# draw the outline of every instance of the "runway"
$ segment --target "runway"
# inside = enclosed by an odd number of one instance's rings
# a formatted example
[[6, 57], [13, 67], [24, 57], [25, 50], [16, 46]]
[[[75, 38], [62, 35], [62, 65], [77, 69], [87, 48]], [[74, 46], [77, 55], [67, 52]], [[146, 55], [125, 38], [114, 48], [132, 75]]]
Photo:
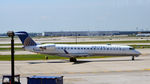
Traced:
[[[42, 74], [65, 74], [82, 73], [94, 73], [105, 72], [128, 71], [137, 71], [146, 70], [150, 69], [150, 65], [149, 67], [150, 61], [150, 57], [148, 56], [142, 56], [135, 58], [137, 60], [133, 61], [131, 59], [131, 57], [116, 57], [112, 58], [98, 59], [78, 59], [78, 62], [74, 63], [70, 62], [67, 60], [51, 60], [45, 61], [47, 60], [29, 61], [16, 61], [15, 64], [15, 69], [17, 74], [27, 75]], [[10, 71], [10, 62], [8, 61], [0, 61], [0, 74], [8, 74]]]
[[[52, 75], [54, 76], [59, 75], [64, 76], [65, 84], [109, 84], [123, 83], [124, 84], [131, 84], [132, 82], [138, 84], [146, 84], [148, 83], [144, 81], [146, 81], [150, 82], [150, 55], [146, 55], [142, 56], [135, 58], [135, 61], [133, 61], [132, 62], [131, 57], [116, 57], [112, 58], [94, 59], [79, 59], [79, 62], [75, 63], [70, 62], [67, 60], [51, 60], [45, 61], [47, 60], [28, 61], [16, 61], [15, 64], [15, 69], [17, 74], [21, 74], [23, 84], [25, 84], [26, 80], [25, 77], [35, 75]], [[1, 78], [2, 74], [10, 74], [10, 62], [8, 61], [0, 61], [0, 76]], [[136, 81], [139, 81], [139, 79], [143, 79], [141, 81], [136, 83]]]

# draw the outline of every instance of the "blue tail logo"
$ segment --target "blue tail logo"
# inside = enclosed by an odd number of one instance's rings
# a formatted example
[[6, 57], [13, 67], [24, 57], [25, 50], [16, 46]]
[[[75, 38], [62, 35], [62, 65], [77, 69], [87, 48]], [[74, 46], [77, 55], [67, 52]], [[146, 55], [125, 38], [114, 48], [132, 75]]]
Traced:
[[19, 36], [17, 37], [19, 37], [21, 41], [24, 46], [33, 46], [37, 45], [28, 34], [28, 33], [24, 31], [22, 31], [14, 33]]

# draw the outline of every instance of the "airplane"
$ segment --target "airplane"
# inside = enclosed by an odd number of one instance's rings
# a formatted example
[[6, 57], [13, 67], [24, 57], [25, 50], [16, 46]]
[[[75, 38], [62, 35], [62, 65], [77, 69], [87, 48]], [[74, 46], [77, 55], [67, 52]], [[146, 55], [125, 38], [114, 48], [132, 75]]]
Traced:
[[131, 56], [133, 61], [134, 60], [136, 59], [134, 59], [135, 55], [137, 57], [142, 54], [141, 53], [133, 48], [134, 47], [128, 46], [112, 45], [93, 45], [95, 44], [91, 45], [87, 44], [86, 45], [82, 44], [39, 44], [34, 41], [29, 35], [27, 32], [23, 31], [18, 31], [20, 32], [15, 32], [15, 33], [20, 39], [23, 45], [25, 50], [37, 53], [44, 54], [52, 55], [56, 55], [64, 57], [68, 57], [70, 58], [70, 62], [77, 62], [77, 58], [79, 57], [96, 56]]
[[149, 37], [150, 35], [150, 33], [140, 33], [142, 34], [138, 34], [135, 36], [142, 37]]

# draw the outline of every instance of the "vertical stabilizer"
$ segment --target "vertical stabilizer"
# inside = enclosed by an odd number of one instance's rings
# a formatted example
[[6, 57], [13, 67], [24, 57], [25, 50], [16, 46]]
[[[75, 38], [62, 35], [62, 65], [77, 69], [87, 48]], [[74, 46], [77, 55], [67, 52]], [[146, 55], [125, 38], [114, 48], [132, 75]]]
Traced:
[[29, 46], [33, 46], [37, 45], [35, 41], [33, 40], [32, 39], [28, 34], [28, 33], [24, 31], [21, 31], [14, 33], [19, 36], [17, 37], [19, 37], [21, 41], [24, 46], [24, 47]]

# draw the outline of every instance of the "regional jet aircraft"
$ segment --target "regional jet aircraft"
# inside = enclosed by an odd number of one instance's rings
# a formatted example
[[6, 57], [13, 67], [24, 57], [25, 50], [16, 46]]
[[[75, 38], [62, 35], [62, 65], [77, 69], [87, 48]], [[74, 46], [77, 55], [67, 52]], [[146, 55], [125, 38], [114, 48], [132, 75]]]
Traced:
[[131, 56], [133, 61], [135, 56], [136, 56], [136, 57], [140, 55], [141, 53], [133, 48], [134, 47], [127, 46], [111, 45], [87, 45], [71, 44], [73, 45], [69, 44], [38, 44], [33, 40], [32, 39], [28, 34], [28, 33], [24, 31], [19, 31], [21, 32], [17, 32], [14, 34], [18, 35], [21, 41], [24, 46], [25, 50], [31, 51], [32, 52], [44, 54], [55, 55], [66, 57], [69, 57], [70, 58], [70, 62], [75, 62], [78, 60], [75, 58], [79, 57], [96, 56]]

